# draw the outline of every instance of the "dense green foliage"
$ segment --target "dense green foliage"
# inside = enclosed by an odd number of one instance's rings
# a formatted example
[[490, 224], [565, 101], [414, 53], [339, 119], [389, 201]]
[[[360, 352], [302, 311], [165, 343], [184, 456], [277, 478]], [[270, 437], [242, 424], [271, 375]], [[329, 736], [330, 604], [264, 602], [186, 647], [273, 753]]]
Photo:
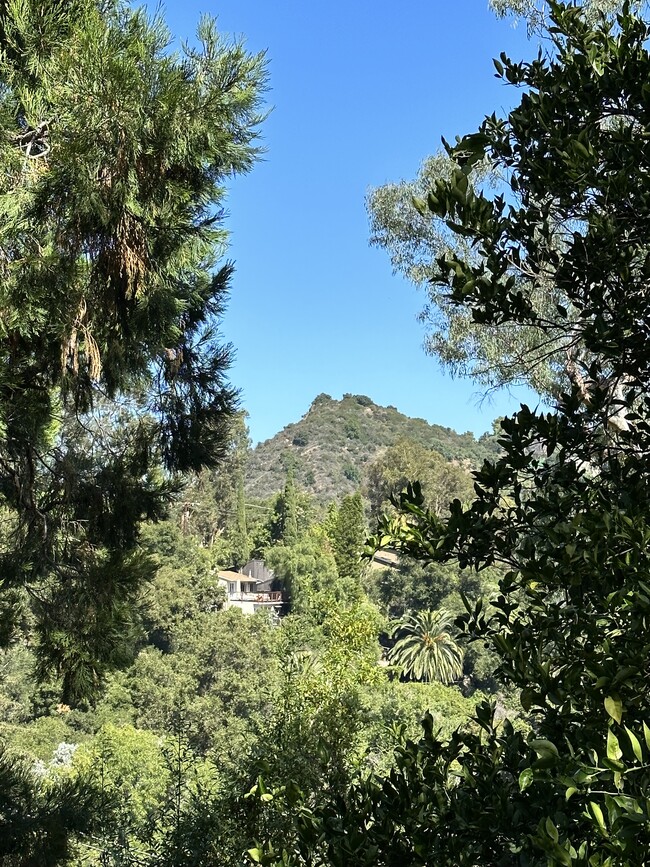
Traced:
[[360, 588], [362, 569], [361, 556], [366, 535], [367, 535], [364, 514], [364, 506], [360, 493], [345, 496], [335, 514], [331, 534], [332, 546], [339, 576], [349, 583], [350, 588], [356, 587]]
[[232, 268], [218, 265], [226, 240], [217, 215], [225, 178], [250, 168], [255, 158], [260, 99], [265, 82], [263, 57], [248, 55], [240, 44], [225, 44], [208, 18], [201, 23], [198, 48], [174, 54], [167, 49], [170, 38], [162, 23], [115, 1], [71, 0], [48, 4], [10, 0], [0, 6], [1, 139], [0, 242], [1, 251], [0, 505], [8, 532], [1, 554], [3, 635], [8, 636], [21, 615], [18, 600], [29, 598], [40, 673], [60, 677], [63, 699], [74, 704], [97, 689], [105, 672], [130, 660], [136, 629], [134, 606], [140, 586], [153, 575], [152, 564], [136, 546], [140, 522], [162, 518], [183, 472], [213, 465], [224, 455], [236, 394], [225, 378], [231, 351], [219, 342], [216, 331]]
[[446, 460], [435, 450], [427, 448], [412, 440], [405, 439], [398, 441], [377, 457], [369, 467], [366, 491], [371, 507], [371, 517], [376, 520], [390, 508], [390, 501], [404, 489], [409, 481], [418, 479], [428, 505], [437, 515], [442, 516], [448, 511], [449, 505], [455, 498], [467, 503], [473, 496], [473, 482], [467, 467], [459, 462]]
[[[415, 204], [451, 241], [427, 270], [453, 310], [499, 354], [515, 334], [546, 336], [552, 351], [539, 381], [550, 374], [559, 400], [553, 412], [522, 411], [500, 423], [499, 443], [410, 420], [362, 395], [318, 396], [306, 417], [249, 455], [247, 431], [223, 376], [227, 358], [211, 332], [223, 302], [227, 274], [215, 268], [224, 232], [212, 218], [225, 175], [249, 167], [262, 77], [261, 60], [222, 42], [205, 22], [200, 52], [170, 55], [161, 26], [122, 6], [84, 2], [37, 3], [0, 3], [2, 45], [5, 203], [2, 213], [5, 369], [0, 377], [0, 492], [3, 498], [0, 687], [0, 863], [4, 867], [40, 865], [326, 865], [384, 865], [640, 867], [650, 851], [649, 528], [650, 381], [647, 301], [650, 151], [650, 26], [625, 11], [615, 24], [554, 3], [553, 50], [528, 64], [497, 60], [497, 74], [523, 90], [518, 107], [447, 149], [445, 170]], [[264, 559], [286, 601], [280, 618], [269, 609], [243, 614], [218, 571], [243, 565], [251, 552]], [[358, 562], [368, 513], [382, 522], [371, 547], [389, 549], [382, 563]], [[491, 190], [475, 180], [485, 162], [501, 171], [503, 189]], [[261, 459], [269, 459], [269, 490], [257, 485]], [[82, 121], [97, 139], [80, 141]], [[110, 110], [115, 137], [100, 122]]]
[[[241, 418], [232, 425], [222, 468], [205, 470], [182, 488], [166, 519], [140, 527], [137, 547], [156, 572], [136, 594], [131, 616], [130, 657], [123, 660], [122, 670], [105, 676], [105, 688], [75, 708], [61, 701], [57, 679], [35, 680], [34, 621], [28, 611], [10, 646], [0, 653], [0, 739], [7, 744], [7, 802], [0, 806], [0, 825], [7, 841], [0, 863], [9, 867], [48, 860], [53, 864], [100, 863], [238, 865], [254, 841], [274, 833], [291, 834], [293, 818], [280, 799], [258, 800], [257, 791], [284, 787], [315, 799], [324, 789], [344, 793], [360, 769], [384, 773], [393, 765], [392, 750], [405, 734], [415, 736], [423, 713], [431, 711], [440, 730], [448, 734], [470, 715], [472, 704], [456, 687], [400, 681], [396, 667], [384, 663], [392, 626], [365, 594], [391, 613], [376, 591], [372, 570], [363, 567], [358, 557], [366, 537], [365, 502], [358, 492], [324, 510], [288, 476], [283, 492], [265, 503], [245, 503], [237, 489], [246, 469], [247, 434]], [[219, 568], [236, 565], [237, 540], [250, 536], [276, 577], [275, 585], [288, 595], [290, 614], [277, 623], [263, 611], [252, 617], [224, 607], [227, 596], [217, 577]], [[432, 595], [418, 592], [420, 574], [416, 563], [387, 569], [414, 588], [401, 596], [417, 612]], [[458, 587], [469, 587], [457, 570], [441, 568], [437, 590], [457, 613], [461, 608]], [[470, 659], [465, 665], [463, 690], [494, 685]], [[29, 803], [31, 836], [27, 836], [17, 818]]]
[[[385, 771], [403, 730], [414, 736], [421, 716], [429, 707], [446, 733], [467, 718], [472, 705], [456, 689], [438, 684], [410, 684], [391, 679], [390, 670], [379, 666], [378, 634], [385, 624], [372, 604], [348, 601], [339, 588], [332, 554], [328, 580], [317, 562], [303, 569], [313, 588], [300, 610], [274, 625], [264, 611], [254, 616], [201, 604], [200, 583], [192, 594], [193, 570], [208, 553], [162, 524], [148, 540], [161, 563], [160, 578], [147, 594], [146, 609], [152, 643], [145, 644], [128, 670], [110, 676], [102, 699], [85, 710], [72, 710], [50, 695], [49, 704], [37, 704], [38, 691], [20, 657], [26, 650], [19, 644], [4, 653], [3, 697], [13, 696], [12, 723], [2, 726], [0, 734], [24, 760], [23, 776], [31, 794], [19, 795], [18, 782], [6, 789], [8, 806], [0, 805], [0, 817], [9, 842], [21, 832], [14, 816], [27, 796], [36, 804], [57, 803], [56, 812], [35, 812], [32, 823], [41, 845], [59, 846], [50, 863], [73, 863], [82, 856], [92, 865], [102, 852], [107, 863], [224, 865], [241, 863], [243, 852], [270, 829], [289, 832], [292, 820], [280, 803], [244, 796], [257, 787], [260, 774], [267, 787], [281, 787], [288, 781], [308, 798], [325, 789], [345, 792], [358, 767]], [[0, 863], [24, 865], [31, 843], [24, 837], [16, 860]], [[60, 841], [48, 841], [50, 822], [61, 829]], [[293, 551], [281, 544], [274, 550]], [[20, 773], [14, 761], [8, 768]]]
[[[426, 509], [417, 485], [402, 495], [400, 515], [386, 519], [374, 544], [395, 546], [420, 559], [442, 562], [451, 558], [477, 571], [499, 562], [505, 569], [492, 609], [471, 602], [462, 621], [472, 638], [490, 641], [499, 657], [498, 674], [519, 691], [522, 708], [531, 715], [530, 733], [497, 721], [492, 707], [478, 704], [473, 725], [445, 740], [437, 737], [428, 718], [421, 742], [408, 742], [397, 753], [397, 766], [387, 777], [361, 778], [346, 792], [309, 804], [299, 798], [290, 802], [296, 818], [293, 836], [255, 851], [255, 857], [269, 864], [574, 865], [582, 867], [636, 867], [647, 864], [650, 847], [650, 707], [646, 683], [650, 636], [648, 456], [650, 449], [650, 373], [647, 350], [648, 202], [650, 103], [649, 25], [625, 9], [614, 24], [601, 19], [596, 27], [576, 8], [552, 4], [554, 51], [529, 63], [496, 62], [500, 76], [523, 91], [519, 105], [504, 119], [488, 117], [478, 132], [449, 149], [456, 166], [450, 181], [439, 181], [419, 208], [436, 214], [480, 249], [480, 259], [449, 255], [438, 259], [438, 279], [446, 282], [453, 302], [469, 308], [476, 323], [544, 326], [530, 295], [530, 280], [552, 285], [573, 308], [566, 325], [593, 360], [550, 413], [525, 408], [502, 423], [502, 456], [476, 473], [476, 499], [468, 506], [456, 501], [446, 521]], [[508, 176], [509, 198], [478, 193], [468, 183], [467, 172], [486, 155]]]
[[[393, 765], [392, 751], [404, 735], [415, 736], [423, 713], [430, 709], [440, 730], [448, 734], [469, 716], [473, 704], [455, 687], [403, 682], [380, 660], [391, 643], [390, 625], [363, 592], [374, 594], [371, 578], [357, 558], [365, 536], [364, 504], [358, 493], [322, 512], [290, 479], [282, 495], [259, 512], [266, 524], [264, 556], [290, 600], [291, 614], [276, 623], [263, 611], [253, 616], [223, 607], [227, 596], [217, 580], [218, 567], [230, 564], [232, 534], [241, 520], [237, 510], [223, 517], [223, 532], [210, 541], [204, 529], [214, 501], [209, 479], [204, 475], [181, 496], [169, 519], [142, 527], [139, 544], [156, 568], [156, 575], [139, 594], [134, 622], [133, 663], [106, 678], [106, 687], [94, 703], [73, 709], [59, 699], [56, 681], [36, 684], [30, 622], [24, 624], [22, 635], [0, 656], [0, 697], [3, 715], [0, 737], [23, 762], [21, 771], [14, 758], [6, 767], [17, 775], [7, 808], [0, 810], [10, 841], [20, 832], [14, 817], [22, 808], [17, 781], [26, 778], [35, 812], [34, 831], [42, 847], [52, 846], [52, 864], [94, 863], [183, 864], [239, 864], [253, 841], [273, 833], [291, 834], [293, 818], [281, 799], [259, 800], [257, 794], [284, 787], [314, 799], [323, 791], [344, 792], [360, 769], [384, 773]], [[457, 570], [442, 579], [448, 597], [459, 611]], [[46, 814], [62, 829], [59, 838], [52, 838], [44, 810], [53, 798], [62, 810]], [[6, 867], [28, 863], [31, 843], [26, 839]], [[282, 536], [281, 519], [294, 511], [297, 535]], [[488, 681], [474, 678], [475, 664], [468, 663], [463, 689]], [[239, 469], [227, 462], [223, 471], [235, 487]], [[232, 433], [233, 448], [242, 439], [236, 427]], [[422, 607], [414, 595], [411, 607]]]

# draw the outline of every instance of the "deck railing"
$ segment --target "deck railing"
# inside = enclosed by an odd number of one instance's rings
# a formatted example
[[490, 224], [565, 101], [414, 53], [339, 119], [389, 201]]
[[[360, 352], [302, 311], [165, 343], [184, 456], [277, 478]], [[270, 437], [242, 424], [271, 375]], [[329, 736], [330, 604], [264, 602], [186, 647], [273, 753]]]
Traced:
[[250, 602], [262, 604], [277, 604], [283, 602], [283, 595], [282, 591], [268, 591], [266, 592], [237, 592], [228, 594], [228, 600], [232, 602]]

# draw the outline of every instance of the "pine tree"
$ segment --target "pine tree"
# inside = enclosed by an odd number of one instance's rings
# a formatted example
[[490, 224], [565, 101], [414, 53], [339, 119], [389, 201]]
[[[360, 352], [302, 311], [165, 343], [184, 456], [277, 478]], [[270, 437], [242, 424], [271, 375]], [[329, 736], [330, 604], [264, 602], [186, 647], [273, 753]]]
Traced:
[[217, 266], [227, 241], [219, 209], [225, 177], [250, 169], [255, 159], [260, 97], [264, 87], [264, 60], [222, 40], [210, 18], [201, 20], [198, 47], [170, 53], [170, 37], [162, 22], [119, 2], [8, 0], [0, 5], [0, 273], [0, 501], [10, 517], [12, 536], [0, 558], [3, 589], [26, 586], [35, 602], [41, 673], [63, 675], [66, 702], [75, 702], [95, 688], [104, 670], [123, 659], [123, 635], [130, 633], [131, 602], [152, 566], [136, 547], [140, 521], [162, 517], [181, 473], [216, 465], [224, 451], [227, 426], [237, 395], [225, 378], [231, 351], [219, 341], [216, 329], [228, 291], [231, 265]]

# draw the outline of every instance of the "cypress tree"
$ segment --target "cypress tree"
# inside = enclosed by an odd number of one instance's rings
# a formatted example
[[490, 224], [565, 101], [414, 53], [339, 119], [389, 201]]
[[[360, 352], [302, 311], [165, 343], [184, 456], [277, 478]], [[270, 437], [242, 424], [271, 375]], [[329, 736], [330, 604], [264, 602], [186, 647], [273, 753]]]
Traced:
[[333, 540], [334, 554], [340, 578], [360, 583], [362, 567], [360, 558], [366, 535], [366, 529], [362, 496], [358, 493], [344, 497], [339, 508], [334, 529]]
[[291, 546], [296, 544], [298, 540], [298, 522], [297, 513], [298, 509], [297, 494], [293, 471], [291, 468], [288, 472], [284, 492], [282, 510], [282, 541], [284, 545]]

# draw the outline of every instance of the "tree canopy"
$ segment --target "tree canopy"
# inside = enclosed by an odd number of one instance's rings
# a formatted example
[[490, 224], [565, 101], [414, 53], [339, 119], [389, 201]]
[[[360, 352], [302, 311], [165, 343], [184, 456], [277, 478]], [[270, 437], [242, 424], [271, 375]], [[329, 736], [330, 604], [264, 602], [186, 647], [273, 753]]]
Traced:
[[412, 440], [400, 439], [386, 450], [369, 466], [366, 492], [371, 505], [372, 518], [376, 520], [389, 505], [391, 498], [399, 494], [409, 481], [419, 480], [428, 504], [434, 512], [440, 516], [445, 514], [451, 501], [456, 498], [464, 502], [470, 499], [473, 491], [471, 476], [466, 466], [459, 462], [446, 461], [437, 451], [425, 447]]
[[[550, 4], [544, 0], [489, 0], [489, 5], [499, 17], [512, 16], [516, 19], [524, 19], [527, 24], [529, 31], [543, 34], [550, 23], [549, 12]], [[578, 0], [577, 5], [581, 7], [587, 21], [594, 24], [601, 15], [614, 13], [621, 10], [624, 4], [621, 0]], [[646, 5], [645, 0], [631, 0], [630, 7], [638, 10]]]
[[0, 557], [3, 591], [26, 587], [39, 620], [40, 670], [62, 675], [65, 700], [76, 701], [95, 687], [103, 671], [123, 659], [122, 638], [129, 633], [130, 607], [139, 584], [152, 572], [149, 562], [135, 548], [139, 523], [163, 515], [180, 473], [214, 465], [225, 452], [229, 420], [236, 406], [236, 392], [226, 379], [231, 349], [219, 339], [217, 329], [233, 267], [219, 262], [226, 250], [221, 207], [226, 178], [251, 168], [259, 149], [256, 144], [265, 79], [264, 58], [223, 40], [211, 18], [201, 20], [197, 47], [171, 52], [170, 36], [161, 21], [120, 3], [76, 0], [48, 4], [10, 0], [0, 6], [0, 130], [0, 268], [2, 272], [0, 328], [0, 498], [12, 534]]
[[[386, 184], [369, 192], [366, 203], [370, 221], [371, 243], [387, 251], [394, 269], [422, 288], [426, 295], [426, 303], [419, 317], [426, 327], [424, 345], [426, 351], [437, 358], [451, 374], [470, 378], [488, 390], [520, 384], [526, 384], [546, 399], [554, 401], [575, 377], [575, 371], [588, 369], [592, 359], [584, 343], [575, 339], [570, 327], [578, 312], [548, 275], [518, 273], [519, 287], [539, 316], [529, 321], [493, 323], [475, 320], [469, 307], [456, 304], [448, 295], [446, 281], [438, 278], [436, 260], [448, 254], [479, 263], [483, 254], [480, 247], [465, 234], [456, 232], [440, 215], [427, 210], [424, 215], [412, 207], [413, 198], [425, 198], [437, 182], [447, 183], [455, 171], [455, 160], [444, 147], [424, 160], [415, 179]], [[554, 50], [546, 39], [551, 4], [534, 0], [492, 0], [491, 6], [499, 16], [511, 15], [526, 20], [531, 35], [540, 40], [544, 49]], [[476, 191], [490, 189], [511, 196], [505, 167], [485, 152], [466, 174], [468, 184]], [[575, 4], [591, 26], [603, 15], [610, 20], [623, 5], [619, 0], [587, 0]], [[645, 7], [644, 2], [630, 4], [636, 8]], [[557, 304], [562, 305], [563, 313], [558, 315]]]

